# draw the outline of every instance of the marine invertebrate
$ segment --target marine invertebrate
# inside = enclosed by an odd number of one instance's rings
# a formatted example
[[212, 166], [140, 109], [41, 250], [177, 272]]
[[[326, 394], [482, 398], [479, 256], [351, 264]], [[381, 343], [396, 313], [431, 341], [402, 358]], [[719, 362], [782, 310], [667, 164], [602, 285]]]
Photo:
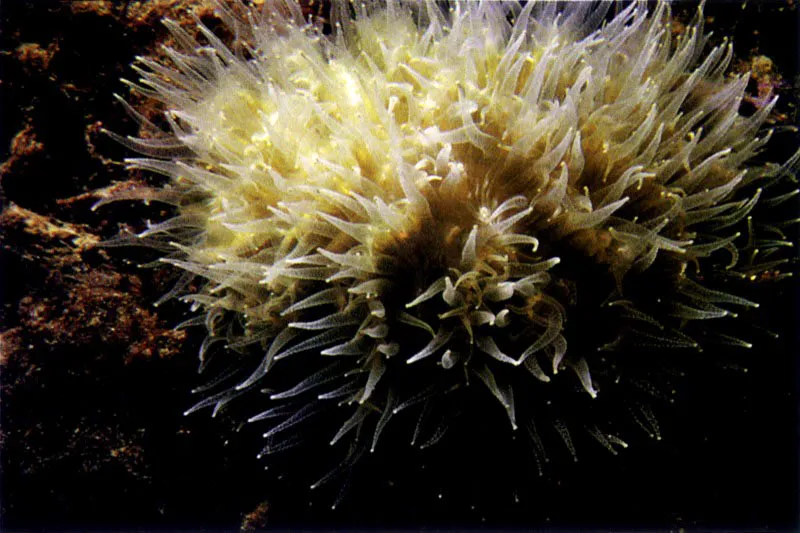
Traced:
[[[659, 352], [699, 351], [707, 343], [750, 346], [727, 329], [706, 326], [759, 304], [706, 283], [715, 276], [752, 275], [780, 268], [781, 261], [756, 264], [740, 259], [740, 251], [754, 249], [755, 229], [737, 232], [768, 188], [792, 171], [799, 155], [784, 165], [752, 162], [771, 135], [760, 131], [775, 103], [774, 98], [747, 117], [738, 113], [748, 75], [727, 75], [733, 48], [727, 41], [707, 51], [701, 12], [681, 34], [672, 30], [669, 5], [631, 4], [607, 18], [608, 4], [456, 2], [443, 11], [435, 2], [333, 2], [331, 34], [305, 18], [294, 3], [268, 4], [261, 11], [220, 1], [217, 12], [235, 39], [229, 46], [198, 21], [205, 45], [174, 23], [166, 21], [177, 47], [164, 49], [172, 64], [139, 57], [136, 91], [164, 102], [170, 132], [164, 132], [131, 110], [154, 138], [116, 138], [147, 157], [128, 160], [129, 166], [170, 176], [170, 187], [128, 194], [175, 204], [179, 215], [138, 235], [173, 252], [164, 261], [206, 281], [201, 291], [180, 296], [205, 314], [190, 322], [205, 324], [209, 334], [201, 349], [201, 364], [226, 366], [194, 409], [221, 408], [248, 391], [268, 386], [269, 399], [248, 421], [265, 421], [266, 455], [297, 445], [299, 430], [316, 417], [336, 421], [325, 440], [352, 443], [344, 466], [378, 447], [387, 426], [412, 413], [413, 443], [425, 447], [436, 443], [476, 399], [505, 413], [509, 434], [522, 428], [538, 461], [546, 457], [542, 433], [557, 435], [574, 456], [572, 419], [611, 452], [626, 445], [600, 401], [626, 406], [618, 410], [656, 436], [659, 428], [648, 408], [614, 387], [656, 396], [663, 393], [650, 379], [663, 370]], [[764, 244], [775, 249], [788, 243], [778, 237]]]

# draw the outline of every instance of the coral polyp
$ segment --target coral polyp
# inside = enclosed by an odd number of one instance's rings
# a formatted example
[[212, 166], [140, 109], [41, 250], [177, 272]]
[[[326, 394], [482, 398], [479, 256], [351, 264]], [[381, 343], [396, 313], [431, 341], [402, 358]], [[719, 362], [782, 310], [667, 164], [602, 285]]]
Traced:
[[[752, 161], [771, 137], [762, 128], [777, 99], [773, 98], [746, 117], [739, 110], [750, 74], [729, 74], [734, 49], [728, 41], [709, 47], [700, 9], [690, 25], [675, 25], [668, 4], [631, 3], [610, 15], [608, 3], [490, 2], [333, 2], [330, 26], [306, 18], [293, 2], [249, 8], [237, 2], [216, 4], [228, 43], [197, 21], [198, 38], [167, 20], [175, 47], [164, 49], [165, 60], [138, 58], [136, 92], [163, 102], [168, 133], [134, 112], [148, 135], [118, 140], [145, 156], [128, 160], [128, 166], [169, 176], [170, 186], [129, 195], [175, 204], [178, 215], [137, 236], [171, 251], [164, 261], [205, 282], [200, 290], [180, 295], [201, 312], [209, 334], [201, 350], [202, 366], [227, 366], [193, 410], [212, 406], [216, 412], [234, 399], [252, 406], [250, 422], [262, 421], [269, 455], [296, 444], [303, 427], [316, 416], [338, 421], [324, 440], [353, 442], [346, 463], [381, 445], [381, 435], [397, 418], [410, 417], [414, 444], [431, 447], [454, 425], [471, 423], [464, 408], [479, 400], [507, 421], [508, 437], [521, 429], [538, 461], [544, 457], [548, 432], [575, 454], [572, 434], [587, 431], [612, 453], [627, 445], [606, 411], [596, 408], [614, 388], [670, 396], [649, 380], [659, 372], [656, 355], [701, 351], [707, 343], [749, 347], [724, 324], [758, 303], [706, 283], [716, 275], [745, 277], [767, 271], [780, 275], [780, 261], [748, 262], [738, 252], [754, 248], [751, 212], [768, 189], [793, 170], [797, 156], [784, 166]], [[654, 436], [659, 426], [645, 404], [619, 393], [608, 399]], [[267, 388], [268, 397], [247, 392]]]

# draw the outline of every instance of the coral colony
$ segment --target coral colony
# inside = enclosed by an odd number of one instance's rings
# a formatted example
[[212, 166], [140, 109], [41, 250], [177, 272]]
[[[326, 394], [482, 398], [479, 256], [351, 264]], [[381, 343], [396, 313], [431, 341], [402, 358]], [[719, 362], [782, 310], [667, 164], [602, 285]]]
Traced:
[[[177, 216], [130, 238], [170, 251], [163, 260], [187, 273], [173, 292], [203, 314], [189, 323], [204, 324], [209, 333], [200, 351], [201, 368], [219, 366], [194, 409], [213, 406], [214, 414], [237, 397], [264, 431], [266, 456], [296, 445], [315, 427], [322, 443], [343, 449], [345, 467], [379, 447], [392, 424], [409, 427], [403, 438], [419, 447], [434, 446], [454, 425], [471, 423], [464, 406], [483, 405], [489, 415], [504, 422], [498, 441], [520, 434], [539, 463], [555, 448], [576, 456], [575, 435], [588, 435], [615, 454], [622, 446], [626, 421], [658, 437], [658, 424], [646, 400], [673, 394], [658, 365], [722, 345], [731, 352], [751, 347], [734, 318], [759, 304], [726, 289], [724, 280], [786, 275], [775, 251], [791, 244], [753, 223], [753, 210], [774, 206], [798, 192], [769, 193], [796, 166], [798, 154], [783, 166], [756, 160], [772, 133], [762, 128], [776, 101], [773, 97], [748, 117], [738, 111], [750, 75], [730, 73], [732, 43], [707, 44], [701, 8], [688, 25], [674, 23], [668, 4], [551, 3], [333, 1], [329, 20], [306, 19], [293, 1], [251, 8], [237, 2], [216, 2], [226, 43], [197, 19], [197, 37], [167, 19], [174, 45], [164, 49], [165, 60], [137, 57], [135, 92], [162, 102], [170, 132], [163, 131], [125, 104], [144, 130], [143, 138], [111, 136], [144, 156], [127, 160], [127, 166], [171, 177], [167, 187], [118, 194], [110, 200], [141, 198], [176, 205]], [[191, 279], [203, 281], [199, 290], [183, 291]]]

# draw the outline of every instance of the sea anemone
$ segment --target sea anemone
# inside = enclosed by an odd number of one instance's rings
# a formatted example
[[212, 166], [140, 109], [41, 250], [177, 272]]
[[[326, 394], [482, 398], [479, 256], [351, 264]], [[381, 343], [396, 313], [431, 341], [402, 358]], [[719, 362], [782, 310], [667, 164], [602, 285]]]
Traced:
[[[200, 350], [201, 368], [221, 367], [192, 411], [212, 406], [215, 414], [236, 398], [265, 429], [264, 455], [278, 453], [314, 436], [332, 444], [350, 443], [342, 467], [352, 466], [365, 451], [376, 451], [390, 425], [412, 428], [406, 437], [419, 447], [433, 446], [454, 427], [476, 424], [478, 412], [506, 420], [506, 429], [491, 438], [502, 442], [521, 432], [537, 463], [546, 462], [552, 436], [577, 458], [573, 436], [584, 431], [613, 453], [624, 446], [625, 419], [658, 437], [658, 425], [646, 398], [671, 398], [670, 377], [685, 358], [715, 344], [745, 350], [751, 346], [730, 320], [759, 304], [722, 288], [726, 280], [786, 275], [776, 251], [790, 244], [782, 235], [762, 237], [749, 214], [770, 195], [770, 208], [797, 193], [766, 194], [795, 169], [800, 152], [783, 165], [755, 161], [772, 134], [761, 130], [777, 99], [772, 97], [747, 117], [739, 111], [750, 75], [728, 73], [734, 51], [727, 39], [708, 47], [701, 8], [689, 24], [675, 24], [668, 4], [631, 3], [609, 16], [609, 3], [423, 2], [333, 1], [329, 21], [306, 17], [292, 1], [251, 8], [236, 1], [215, 3], [222, 31], [214, 33], [197, 19], [197, 39], [175, 22], [165, 21], [174, 42], [159, 59], [137, 57], [135, 92], [164, 103], [167, 133], [122, 102], [145, 130], [143, 138], [112, 136], [145, 157], [126, 160], [129, 167], [169, 176], [167, 187], [116, 194], [112, 199], [142, 198], [176, 205], [177, 216], [132, 237], [168, 251], [163, 261], [187, 272], [172, 292], [203, 313], [189, 324], [204, 324], [209, 333]], [[193, 279], [203, 280], [200, 289], [186, 290]]]

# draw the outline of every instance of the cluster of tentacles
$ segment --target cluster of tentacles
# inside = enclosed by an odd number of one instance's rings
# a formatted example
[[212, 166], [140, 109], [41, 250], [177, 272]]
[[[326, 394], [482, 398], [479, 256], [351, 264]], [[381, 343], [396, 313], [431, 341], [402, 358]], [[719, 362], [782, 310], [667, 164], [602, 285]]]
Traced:
[[[335, 2], [330, 32], [318, 21], [307, 21], [292, 2], [252, 10], [237, 3], [219, 3], [218, 15], [233, 38], [227, 45], [197, 20], [199, 39], [167, 20], [175, 46], [164, 49], [165, 60], [139, 58], [135, 67], [142, 77], [133, 90], [163, 102], [171, 132], [163, 132], [127, 106], [148, 135], [118, 140], [146, 157], [128, 160], [129, 166], [170, 176], [169, 187], [115, 195], [114, 199], [138, 197], [175, 204], [178, 215], [134, 237], [171, 251], [164, 261], [188, 272], [176, 293], [205, 314], [189, 323], [206, 324], [209, 334], [201, 350], [202, 364], [226, 366], [193, 410], [213, 405], [215, 412], [240, 395], [266, 386], [269, 398], [251, 394], [253, 422], [265, 419], [266, 455], [293, 446], [315, 414], [339, 421], [328, 439], [356, 442], [349, 457], [376, 446], [388, 423], [410, 415], [416, 445], [431, 446], [453, 424], [454, 407], [467, 395], [482, 397], [507, 417], [510, 428], [524, 427], [537, 457], [545, 457], [541, 436], [552, 427], [574, 455], [569, 419], [576, 419], [610, 451], [626, 444], [592, 405], [603, 401], [605, 390], [626, 384], [651, 395], [668, 395], [647, 381], [653, 367], [624, 367], [614, 354], [700, 350], [707, 342], [748, 348], [748, 341], [712, 324], [758, 304], [703, 284], [715, 272], [742, 277], [780, 271], [781, 260], [772, 253], [789, 243], [779, 234], [757, 242], [751, 214], [770, 188], [797, 165], [797, 155], [785, 165], [749, 164], [771, 136], [761, 128], [774, 106], [774, 98], [747, 118], [739, 113], [749, 74], [728, 74], [733, 52], [728, 41], [708, 50], [700, 12], [688, 26], [673, 26], [668, 5], [631, 4], [609, 17], [607, 4], [455, 2], [444, 12], [436, 2]], [[553, 394], [588, 398], [570, 416], [546, 415]], [[647, 406], [634, 401], [627, 412], [653, 435], [659, 428]], [[193, 276], [206, 281], [201, 291], [180, 295]], [[771, 206], [793, 197], [791, 191], [768, 201]]]

